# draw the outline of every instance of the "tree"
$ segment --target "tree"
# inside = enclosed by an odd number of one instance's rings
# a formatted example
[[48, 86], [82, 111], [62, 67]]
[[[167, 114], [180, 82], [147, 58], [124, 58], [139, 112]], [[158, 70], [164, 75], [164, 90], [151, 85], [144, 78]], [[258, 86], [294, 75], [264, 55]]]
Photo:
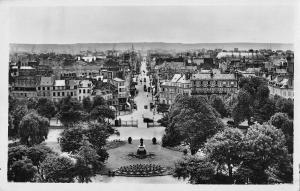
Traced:
[[81, 105], [76, 99], [72, 99], [70, 96], [66, 97], [59, 101], [57, 117], [65, 127], [69, 127], [73, 126], [83, 120], [86, 116], [82, 111]]
[[79, 178], [79, 182], [86, 182], [86, 183], [91, 181], [90, 177], [94, 176], [97, 171], [103, 168], [103, 164], [100, 160], [100, 156], [98, 155], [96, 150], [92, 148], [92, 144], [90, 144], [87, 138], [88, 137], [84, 137], [82, 142], [82, 146], [80, 148], [78, 153], [76, 154], [80, 157], [77, 159], [79, 159], [78, 163], [75, 168], [76, 170], [76, 172]]
[[160, 113], [164, 113], [168, 112], [170, 106], [167, 104], [158, 104], [157, 107], [157, 112]]
[[84, 97], [82, 101], [83, 108], [85, 111], [85, 112], [89, 113], [91, 111], [92, 107], [92, 103], [90, 97]]
[[251, 98], [250, 94], [246, 91], [244, 90], [240, 90], [238, 93], [238, 101], [234, 107], [232, 112], [232, 116], [237, 126], [238, 124], [246, 119], [247, 119], [249, 124], [250, 118], [252, 115]]
[[255, 101], [253, 107], [253, 114], [254, 120], [261, 124], [268, 121], [273, 114], [274, 114], [276, 110], [275, 106], [275, 102], [271, 99], [268, 98], [259, 100]]
[[214, 95], [213, 95], [210, 100], [212, 107], [216, 109], [219, 113], [221, 116], [222, 117], [226, 117], [227, 115], [227, 111], [225, 107], [225, 105], [220, 97], [218, 97]]
[[108, 158], [108, 154], [104, 148], [106, 144], [106, 140], [109, 136], [111, 131], [109, 126], [105, 124], [93, 123], [89, 123], [88, 125], [87, 123], [87, 128], [83, 128], [83, 125], [81, 124], [68, 129], [66, 129], [62, 132], [60, 140], [60, 145], [62, 149], [63, 152], [68, 152], [77, 153], [81, 146], [82, 146], [81, 142], [83, 141], [83, 137], [86, 136], [88, 141], [92, 144], [92, 147], [96, 150], [98, 155], [100, 156], [99, 160], [103, 162]]
[[184, 157], [184, 159], [179, 161], [175, 163], [175, 168], [173, 176], [175, 177], [182, 178], [184, 179], [189, 178], [189, 182], [193, 184], [211, 184], [215, 182], [214, 179], [215, 172], [213, 164], [206, 160], [195, 156], [192, 156], [188, 157]]
[[66, 183], [74, 182], [74, 169], [75, 163], [70, 157], [62, 156], [50, 155], [46, 157], [46, 158], [41, 164], [40, 166], [42, 173], [43, 180], [46, 182], [61, 182], [63, 183], [68, 182]]
[[42, 142], [47, 139], [47, 137], [49, 129], [49, 120], [41, 116], [34, 112], [32, 112], [24, 116], [24, 117], [20, 123], [19, 131], [20, 141], [20, 142], [29, 146], [41, 143]]
[[70, 128], [66, 129], [61, 133], [60, 142], [61, 150], [64, 152], [75, 152], [79, 149], [81, 145], [82, 137], [83, 136], [85, 131], [83, 129], [80, 125]]
[[28, 111], [26, 107], [22, 105], [16, 106], [16, 109], [13, 111], [12, 112], [10, 122], [11, 122], [11, 126], [9, 126], [9, 128], [8, 133], [9, 137], [18, 137], [19, 126], [21, 121], [25, 115], [26, 115]]
[[186, 97], [177, 97], [169, 112], [169, 123], [165, 131], [165, 135], [163, 138], [163, 145], [168, 146], [174, 146], [178, 144], [182, 141], [184, 141], [190, 145], [191, 154], [195, 154], [198, 150], [205, 142], [207, 138], [209, 138], [221, 129], [223, 128], [223, 123], [220, 121], [218, 112], [209, 104], [206, 98], [201, 96], [196, 96]]
[[91, 119], [98, 120], [98, 122], [105, 122], [105, 119], [114, 119], [115, 117], [114, 111], [107, 106], [103, 106], [103, 105], [101, 106], [96, 106], [96, 107], [92, 109], [91, 114]]
[[102, 106], [107, 105], [107, 104], [104, 98], [100, 96], [95, 96], [93, 101], [93, 105], [92, 108], [94, 108], [98, 106]]
[[252, 183], [257, 183], [259, 184], [268, 182], [268, 176], [266, 170], [270, 167], [279, 163], [280, 161], [285, 159], [287, 155], [287, 149], [285, 145], [286, 141], [283, 132], [275, 127], [271, 125], [266, 124], [260, 125], [257, 124], [250, 127], [247, 132], [244, 139], [243, 147], [243, 151], [244, 151], [242, 155], [243, 161], [242, 167], [251, 171], [250, 179]]
[[10, 169], [13, 163], [19, 160], [21, 160], [26, 156], [27, 156], [28, 151], [28, 147], [24, 145], [19, 145], [17, 146], [9, 147], [8, 150], [8, 169]]
[[37, 104], [37, 111], [40, 115], [45, 117], [49, 119], [50, 120], [55, 114], [56, 113], [55, 106], [52, 100], [47, 98], [39, 98]]
[[243, 134], [239, 129], [233, 128], [225, 128], [224, 131], [219, 132], [212, 137], [213, 138], [208, 139], [206, 144], [205, 145], [204, 149], [207, 156], [211, 161], [215, 161], [220, 166], [226, 165], [228, 172], [229, 179], [231, 180], [231, 183], [233, 183], [233, 168], [239, 166], [241, 162], [241, 158], [243, 139]]
[[276, 113], [271, 117], [270, 121], [271, 125], [272, 125], [278, 128], [279, 129], [281, 129], [285, 136], [287, 143], [287, 145], [289, 153], [293, 153], [293, 144], [294, 134], [293, 121], [289, 119], [288, 115], [285, 113]]
[[279, 98], [278, 100], [277, 98], [276, 105], [276, 111], [278, 112], [287, 113], [290, 118], [293, 118], [294, 116], [294, 104], [292, 100], [283, 98]]
[[36, 98], [32, 97], [28, 99], [27, 102], [27, 106], [28, 110], [36, 110], [38, 102]]
[[33, 165], [37, 167], [38, 170], [40, 165], [40, 164], [48, 155], [53, 154], [53, 152], [50, 148], [45, 145], [36, 145], [34, 146], [29, 148], [27, 152], [27, 155], [30, 160], [31, 160]]
[[26, 182], [33, 181], [36, 171], [37, 171], [32, 162], [30, 159], [24, 159], [16, 161], [12, 164], [11, 171], [11, 175], [9, 176], [9, 180], [17, 182]]

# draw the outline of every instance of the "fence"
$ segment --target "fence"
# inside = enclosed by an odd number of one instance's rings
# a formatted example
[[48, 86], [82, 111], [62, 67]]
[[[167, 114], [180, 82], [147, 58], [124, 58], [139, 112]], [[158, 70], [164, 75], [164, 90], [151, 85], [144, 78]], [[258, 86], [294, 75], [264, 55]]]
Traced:
[[112, 126], [119, 127], [138, 127], [138, 120], [130, 120], [126, 121], [124, 120], [116, 120], [114, 124], [112, 124]]
[[154, 122], [148, 122], [147, 124], [147, 128], [156, 127], [162, 127], [162, 125], [156, 121], [152, 121]]

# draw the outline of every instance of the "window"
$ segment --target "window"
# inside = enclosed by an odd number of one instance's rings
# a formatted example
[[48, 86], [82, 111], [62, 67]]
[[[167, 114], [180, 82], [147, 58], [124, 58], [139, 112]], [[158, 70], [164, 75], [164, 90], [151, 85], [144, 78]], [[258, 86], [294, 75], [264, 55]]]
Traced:
[[87, 93], [90, 93], [90, 89], [89, 90], [88, 88]]
[[53, 92], [53, 96], [56, 96], [56, 94], [57, 93]]
[[60, 92], [57, 92], [57, 96], [59, 97], [60, 96]]
[[83, 94], [85, 94], [85, 89], [83, 89]]
[[62, 96], [64, 97], [65, 96], [65, 92], [62, 92]]
[[45, 87], [42, 87], [43, 91], [45, 90]]
[[79, 89], [79, 93], [81, 94], [81, 89]]
[[38, 86], [38, 90], [41, 90], [40, 86], [39, 88]]
[[47, 90], [50, 90], [50, 87], [47, 87]]
[[81, 96], [79, 96], [79, 101], [81, 101]]
[[55, 90], [55, 86], [53, 86], [53, 90]]
[[71, 96], [73, 96], [73, 92], [71, 92]]

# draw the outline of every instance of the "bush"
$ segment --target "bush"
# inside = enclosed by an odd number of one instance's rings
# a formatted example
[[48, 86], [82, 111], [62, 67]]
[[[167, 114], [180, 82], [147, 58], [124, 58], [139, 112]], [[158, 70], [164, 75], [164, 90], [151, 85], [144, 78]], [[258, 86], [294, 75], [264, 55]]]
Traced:
[[131, 144], [132, 142], [132, 138], [130, 136], [128, 139], [128, 143]]
[[157, 140], [154, 136], [152, 139], [152, 142], [153, 144], [157, 144]]

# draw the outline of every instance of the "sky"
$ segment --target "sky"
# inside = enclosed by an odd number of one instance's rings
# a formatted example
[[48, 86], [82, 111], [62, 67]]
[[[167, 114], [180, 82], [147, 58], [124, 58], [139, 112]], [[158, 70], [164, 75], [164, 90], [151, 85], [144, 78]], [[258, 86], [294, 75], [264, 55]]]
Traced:
[[278, 5], [274, 4], [251, 5], [216, 5], [186, 6], [81, 6], [35, 7], [21, 7], [19, 6], [11, 7], [9, 11], [9, 43], [59, 44], [80, 43], [97, 43], [106, 42], [110, 43], [123, 42], [168, 42], [191, 43], [211, 43], [234, 42], [289, 43], [294, 43], [295, 19], [295, 9], [293, 4]]

